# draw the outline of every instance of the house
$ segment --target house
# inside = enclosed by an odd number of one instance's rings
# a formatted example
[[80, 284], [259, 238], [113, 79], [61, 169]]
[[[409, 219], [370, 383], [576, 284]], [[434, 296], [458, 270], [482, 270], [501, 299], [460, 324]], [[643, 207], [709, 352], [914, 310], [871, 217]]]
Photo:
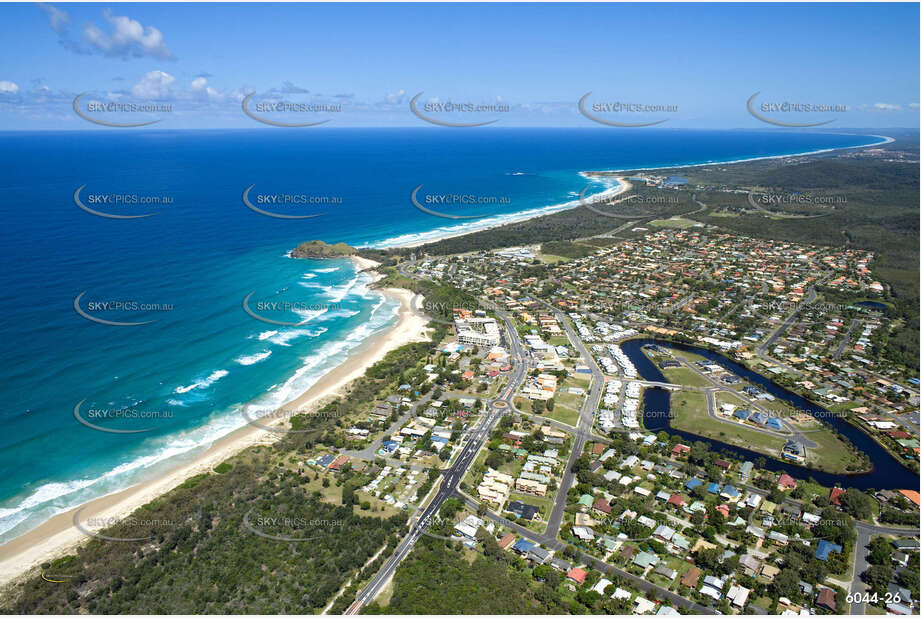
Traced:
[[611, 514], [612, 509], [608, 501], [604, 498], [600, 498], [595, 501], [592, 507], [598, 514], [606, 516]]
[[832, 612], [836, 612], [836, 602], [834, 590], [827, 588], [823, 588], [817, 596], [815, 602], [817, 606], [828, 610]]
[[641, 568], [645, 569], [651, 566], [656, 566], [660, 560], [656, 554], [650, 552], [642, 551], [633, 558], [633, 564]]
[[335, 456], [331, 454], [326, 454], [319, 457], [315, 462], [318, 467], [322, 468], [326, 468], [335, 460]]
[[841, 500], [842, 496], [846, 493], [846, 490], [837, 487], [833, 487], [830, 491], [828, 499], [830, 504], [837, 506], [841, 506]]
[[891, 555], [891, 560], [895, 563], [902, 566], [908, 566], [909, 557], [906, 553], [899, 551], [893, 551]]
[[737, 502], [741, 495], [741, 492], [732, 485], [726, 485], [722, 490], [719, 495], [730, 502], [734, 503]]
[[631, 592], [622, 588], [618, 587], [615, 591], [612, 596], [613, 599], [624, 600], [629, 600], [633, 596]]
[[668, 567], [664, 564], [660, 564], [654, 569], [654, 573], [663, 577], [671, 581], [676, 577], [677, 573], [676, 571]]
[[594, 540], [595, 536], [593, 532], [590, 528], [579, 526], [573, 526], [572, 533], [578, 538], [583, 541], [588, 542]]
[[652, 535], [663, 541], [668, 542], [675, 535], [676, 531], [669, 526], [663, 524], [658, 526]]
[[560, 558], [553, 558], [550, 562], [551, 566], [558, 571], [563, 572], [569, 572], [573, 567], [566, 561]]
[[790, 489], [794, 489], [796, 486], [796, 481], [791, 476], [786, 473], [782, 473], [778, 480], [777, 486], [779, 490], [784, 491]]
[[536, 545], [530, 549], [527, 554], [528, 559], [537, 564], [542, 564], [547, 561], [550, 557], [550, 553], [542, 547]]
[[722, 597], [722, 588], [725, 582], [721, 579], [711, 575], [706, 575], [704, 579], [704, 584], [699, 591], [703, 595], [709, 596], [718, 602]]
[[668, 499], [667, 503], [681, 509], [685, 505], [685, 501], [683, 497], [677, 494], [673, 494]]
[[827, 561], [831, 553], [841, 553], [843, 548], [839, 545], [828, 541], [824, 539], [818, 541], [816, 552], [816, 558], [823, 561]]
[[681, 577], [681, 585], [694, 589], [697, 587], [700, 575], [701, 575], [701, 570], [696, 567], [692, 567]]
[[745, 482], [750, 478], [753, 468], [753, 463], [750, 461], [745, 461], [739, 470], [739, 476], [742, 481]]
[[586, 571], [580, 568], [576, 567], [569, 571], [567, 575], [567, 578], [579, 585], [582, 585], [586, 579], [587, 573]]
[[540, 510], [537, 506], [526, 504], [520, 501], [513, 501], [508, 503], [506, 510], [516, 515], [518, 519], [529, 521], [533, 520]]
[[789, 543], [789, 537], [785, 534], [773, 530], [768, 533], [768, 538], [776, 544], [778, 545], [785, 546]]
[[721, 487], [718, 483], [712, 482], [707, 486], [707, 492], [713, 495], [718, 495], [720, 491]]
[[683, 444], [676, 444], [672, 450], [672, 455], [676, 457], [681, 457], [688, 454], [691, 450], [690, 447]]
[[340, 472], [343, 468], [348, 462], [350, 458], [345, 455], [339, 455], [333, 462], [329, 464], [328, 469], [334, 472]]
[[739, 608], [744, 608], [751, 590], [743, 586], [732, 584], [726, 595], [727, 600], [729, 600], [732, 605]]
[[690, 550], [690, 541], [684, 537], [681, 533], [676, 533], [671, 540], [671, 544], [677, 549], [686, 553]]
[[655, 608], [656, 604], [652, 601], [649, 600], [644, 597], [637, 597], [635, 600], [634, 613], [639, 615], [646, 614], [650, 613]]
[[772, 582], [776, 576], [780, 573], [780, 569], [772, 565], [766, 564], [762, 566], [761, 572], [761, 576], [768, 580], [770, 582]]
[[802, 516], [802, 512], [801, 507], [795, 504], [791, 503], [784, 503], [781, 507], [780, 511], [783, 515], [787, 517], [792, 521], [799, 521]]
[[516, 553], [524, 555], [531, 551], [535, 546], [535, 544], [525, 539], [519, 539], [513, 544], [512, 548]]
[[606, 578], [601, 578], [598, 582], [592, 589], [594, 591], [599, 593], [603, 595], [605, 591], [608, 586], [612, 585], [612, 581]]
[[752, 577], [756, 576], [761, 566], [761, 561], [754, 556], [749, 554], [745, 554], [739, 560], [739, 564], [743, 569], [745, 575]]
[[685, 484], [685, 488], [689, 491], [691, 491], [697, 487], [703, 485], [703, 481], [697, 478], [692, 478]]
[[515, 535], [511, 533], [507, 533], [499, 540], [497, 544], [498, 544], [499, 548], [504, 550], [508, 548], [515, 540]]
[[919, 547], [919, 543], [918, 539], [896, 539], [891, 542], [893, 546], [896, 550], [903, 551], [918, 551]]
[[821, 516], [817, 514], [809, 512], [803, 512], [801, 521], [808, 526], [813, 527], [821, 521]]

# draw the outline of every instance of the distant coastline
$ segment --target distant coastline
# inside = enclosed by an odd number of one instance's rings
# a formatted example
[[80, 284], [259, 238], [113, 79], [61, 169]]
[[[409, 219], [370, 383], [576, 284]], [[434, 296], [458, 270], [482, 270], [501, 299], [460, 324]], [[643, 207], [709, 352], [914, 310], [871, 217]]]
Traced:
[[[528, 210], [516, 214], [487, 217], [479, 221], [442, 228], [443, 232], [437, 235], [434, 229], [428, 237], [400, 242], [401, 236], [363, 245], [363, 247], [378, 249], [404, 249], [417, 247], [448, 239], [522, 222], [534, 218], [568, 210], [581, 206], [580, 199]], [[581, 171], [577, 173], [590, 182], [602, 183], [606, 180], [614, 180], [619, 184], [592, 195], [592, 199], [607, 198], [612, 197], [624, 191], [623, 182], [616, 174], [633, 171], [652, 171], [716, 165], [731, 165], [756, 161], [794, 157], [813, 156], [843, 150], [877, 147], [894, 142], [894, 138], [887, 136], [871, 134], [866, 135], [852, 134], [861, 137], [874, 137], [882, 140], [871, 144], [819, 149], [790, 154], [768, 155], [721, 161], [712, 161], [697, 163], [649, 167], [633, 167], [604, 170]]]

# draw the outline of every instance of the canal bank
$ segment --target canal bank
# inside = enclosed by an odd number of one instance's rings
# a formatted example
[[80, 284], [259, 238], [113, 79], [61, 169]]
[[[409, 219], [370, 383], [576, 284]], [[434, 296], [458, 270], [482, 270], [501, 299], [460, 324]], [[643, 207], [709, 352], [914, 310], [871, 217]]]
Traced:
[[642, 351], [642, 346], [649, 344], [695, 353], [713, 361], [796, 408], [807, 412], [829, 424], [842, 436], [867, 455], [873, 464], [873, 469], [869, 472], [853, 474], [836, 474], [785, 463], [755, 451], [673, 428], [670, 424], [670, 392], [660, 387], [646, 388], [643, 401], [643, 415], [645, 428], [652, 432], [664, 431], [681, 436], [684, 440], [708, 442], [713, 450], [725, 452], [740, 458], [754, 461], [759, 458], [765, 458], [765, 469], [777, 472], [783, 471], [801, 478], [813, 478], [822, 485], [852, 487], [863, 490], [874, 489], [915, 489], [918, 485], [918, 477], [882, 447], [858, 428], [828, 412], [825, 408], [815, 404], [722, 355], [700, 347], [650, 338], [639, 338], [622, 342], [621, 347], [645, 381], [669, 382], [658, 368]]

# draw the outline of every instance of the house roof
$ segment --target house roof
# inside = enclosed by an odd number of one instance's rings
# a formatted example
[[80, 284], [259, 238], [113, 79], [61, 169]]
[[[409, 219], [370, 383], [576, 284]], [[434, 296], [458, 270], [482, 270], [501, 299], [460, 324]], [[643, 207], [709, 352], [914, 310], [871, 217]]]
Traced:
[[501, 549], [505, 549], [515, 541], [515, 535], [511, 533], [507, 533], [498, 541], [498, 545]]
[[586, 571], [580, 568], [576, 567], [569, 571], [567, 577], [572, 580], [579, 584], [584, 583], [587, 575]]
[[701, 572], [700, 568], [695, 567], [691, 567], [681, 578], [681, 584], [688, 587], [694, 588], [697, 586]]
[[823, 539], [818, 542], [816, 550], [816, 556], [819, 560], [826, 561], [831, 553], [841, 553], [843, 548], [839, 545]]
[[524, 553], [528, 552], [535, 547], [535, 544], [525, 539], [518, 539], [513, 546], [513, 549], [519, 552]]

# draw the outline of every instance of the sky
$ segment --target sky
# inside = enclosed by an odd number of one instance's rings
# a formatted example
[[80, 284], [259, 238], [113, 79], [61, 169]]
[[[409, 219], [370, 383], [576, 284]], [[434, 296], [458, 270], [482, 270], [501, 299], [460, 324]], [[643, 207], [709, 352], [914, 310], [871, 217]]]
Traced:
[[90, 119], [129, 124], [157, 120], [158, 129], [266, 128], [266, 122], [383, 127], [491, 123], [496, 126], [600, 127], [606, 122], [680, 128], [771, 128], [774, 121], [812, 124], [829, 121], [823, 128], [919, 127], [919, 3], [726, 4], [306, 4], [40, 3], [0, 5], [0, 38], [6, 50], [0, 57], [0, 130], [85, 130], [95, 125], [74, 111], [74, 99], [83, 93], [77, 107]]

